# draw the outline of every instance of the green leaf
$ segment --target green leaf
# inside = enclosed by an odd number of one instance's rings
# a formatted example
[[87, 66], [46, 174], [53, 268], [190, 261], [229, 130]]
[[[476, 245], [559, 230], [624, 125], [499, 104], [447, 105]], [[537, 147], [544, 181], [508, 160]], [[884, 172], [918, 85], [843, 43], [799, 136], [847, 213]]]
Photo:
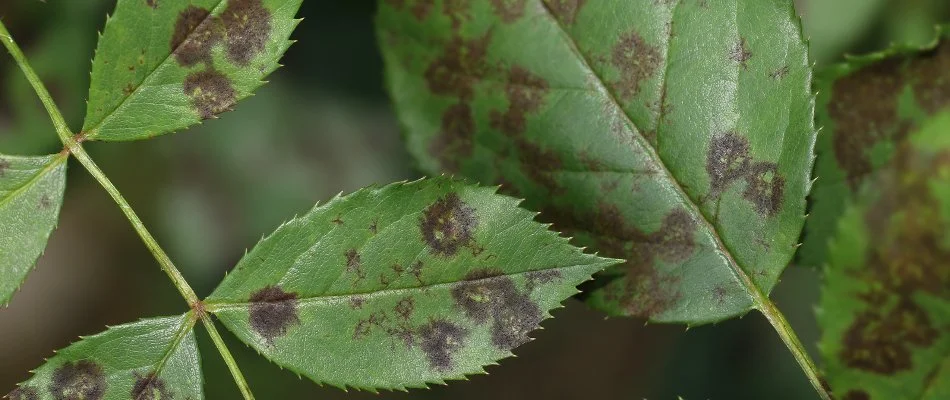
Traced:
[[899, 143], [889, 165], [866, 177], [857, 201], [844, 212], [830, 247], [818, 320], [824, 332], [819, 345], [826, 363], [827, 380], [842, 399], [936, 400], [950, 398], [950, 269], [946, 266], [950, 257], [950, 118], [950, 112], [942, 112], [918, 132]]
[[925, 49], [905, 47], [897, 47], [881, 53], [852, 58], [847, 62], [823, 70], [816, 79], [819, 95], [817, 103], [817, 117], [823, 128], [816, 147], [818, 158], [815, 171], [818, 178], [813, 191], [809, 222], [806, 227], [804, 244], [800, 253], [802, 264], [820, 267], [825, 262], [828, 239], [834, 234], [836, 221], [870, 173], [887, 164], [902, 141], [916, 126], [942, 108], [950, 104], [950, 50], [950, 30], [944, 27], [939, 29], [939, 39]]
[[11, 400], [69, 399], [102, 400], [191, 399], [198, 400], [203, 398], [203, 381], [200, 369], [200, 361], [193, 330], [194, 318], [190, 312], [182, 316], [150, 319], [109, 328], [106, 332], [84, 338], [59, 352], [34, 372], [34, 376], [6, 396]]
[[65, 185], [67, 154], [58, 154], [41, 157], [21, 157], [0, 155], [0, 305], [7, 305], [42, 253], [49, 237], [56, 225], [63, 200]]
[[530, 340], [527, 335], [563, 300], [577, 293], [576, 286], [615, 261], [586, 254], [532, 219], [536, 214], [517, 208], [518, 200], [495, 194], [495, 189], [472, 186], [443, 177], [367, 189], [337, 199], [285, 224], [246, 255], [209, 298], [206, 306], [238, 337], [276, 363], [320, 383], [371, 390], [419, 387], [482, 372], [482, 367], [510, 355], [512, 349]]
[[121, 141], [142, 139], [179, 130], [232, 109], [236, 102], [248, 96], [263, 83], [262, 79], [278, 67], [278, 60], [290, 45], [289, 36], [299, 21], [294, 18], [302, 0], [119, 0], [114, 15], [108, 19], [93, 65], [92, 80], [83, 132], [90, 139]]
[[790, 0], [657, 1], [653, 0], [546, 0], [542, 1], [474, 2], [380, 1], [378, 35], [387, 68], [388, 86], [406, 133], [409, 150], [427, 173], [448, 169], [480, 181], [502, 183], [507, 190], [527, 199], [526, 208], [543, 211], [540, 217], [573, 234], [578, 242], [629, 262], [603, 275], [588, 301], [614, 315], [638, 315], [655, 321], [699, 324], [743, 314], [772, 289], [794, 253], [804, 220], [805, 198], [809, 189], [814, 137], [810, 66], [799, 23]]

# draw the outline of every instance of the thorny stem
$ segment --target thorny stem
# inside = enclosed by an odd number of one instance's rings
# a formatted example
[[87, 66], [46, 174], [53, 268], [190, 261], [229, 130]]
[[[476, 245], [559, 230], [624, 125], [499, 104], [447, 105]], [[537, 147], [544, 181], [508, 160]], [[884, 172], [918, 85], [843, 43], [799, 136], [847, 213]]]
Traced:
[[833, 396], [821, 377], [818, 369], [783, 314], [767, 296], [763, 296], [759, 301], [760, 305], [759, 310], [767, 319], [781, 338], [802, 369], [822, 400], [833, 400]]
[[201, 313], [200, 319], [207, 330], [219, 352], [222, 356], [230, 371], [245, 400], [255, 400], [252, 392], [237, 364], [216, 328], [210, 317], [205, 313]]
[[74, 155], [110, 195], [125, 215], [164, 271], [195, 313], [196, 317], [202, 320], [246, 400], [254, 399], [244, 378], [234, 360], [196, 294], [155, 239], [146, 228], [144, 224], [118, 190], [82, 147], [81, 143], [84, 138], [82, 134], [74, 136], [51, 96], [19, 47], [13, 39], [2, 20], [0, 20], [0, 39], [20, 68], [45, 107], [54, 125], [55, 131], [65, 147], [65, 151]]

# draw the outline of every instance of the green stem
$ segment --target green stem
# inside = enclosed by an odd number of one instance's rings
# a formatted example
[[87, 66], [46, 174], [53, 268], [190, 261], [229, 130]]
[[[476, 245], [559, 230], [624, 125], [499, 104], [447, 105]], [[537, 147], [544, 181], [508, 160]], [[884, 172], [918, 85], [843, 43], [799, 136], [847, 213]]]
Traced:
[[116, 202], [163, 270], [169, 277], [175, 286], [191, 307], [199, 302], [199, 298], [173, 263], [144, 225], [132, 208], [117, 189], [85, 151], [80, 144], [76, 144], [69, 148], [72, 154], [79, 160]]
[[29, 63], [22, 51], [12, 38], [2, 21], [0, 21], [0, 38], [34, 89], [47, 111], [54, 125], [57, 135], [66, 147], [95, 178], [110, 195], [120, 208], [157, 261], [190, 306], [197, 304], [199, 300], [196, 294], [163, 250], [119, 191], [84, 150], [80, 142], [73, 136], [62, 115], [48, 91]]
[[49, 93], [38, 76], [29, 64], [26, 58], [19, 47], [15, 42], [2, 21], [0, 19], [0, 39], [21, 69], [26, 77], [33, 87], [47, 111], [52, 120], [57, 134], [63, 143], [68, 145], [69, 142], [75, 142], [71, 132]]
[[833, 397], [829, 390], [823, 382], [818, 369], [792, 328], [781, 312], [771, 300], [766, 296], [762, 296], [759, 300], [760, 305], [759, 309], [774, 328], [794, 357], [819, 395], [822, 400], [832, 400]]
[[213, 322], [208, 314], [202, 312], [201, 319], [219, 352], [222, 356], [243, 396], [245, 400], [254, 400], [254, 397], [246, 381], [237, 364], [216, 328]]

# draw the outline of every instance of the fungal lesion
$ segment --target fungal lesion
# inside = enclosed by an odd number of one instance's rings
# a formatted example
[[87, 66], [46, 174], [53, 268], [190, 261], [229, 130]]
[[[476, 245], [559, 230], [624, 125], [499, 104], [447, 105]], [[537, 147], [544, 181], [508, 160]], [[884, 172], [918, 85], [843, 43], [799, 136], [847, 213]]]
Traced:
[[154, 371], [144, 374], [134, 373], [135, 378], [135, 382], [130, 394], [132, 400], [169, 400], [174, 398], [174, 395], [166, 380], [159, 377]]
[[781, 211], [784, 201], [785, 179], [781, 174], [777, 163], [766, 161], [755, 161], [751, 154], [751, 147], [747, 138], [735, 132], [726, 132], [712, 138], [707, 154], [706, 163], [706, 171], [710, 181], [710, 189], [702, 202], [714, 202], [718, 204], [725, 192], [739, 182], [746, 183], [741, 197], [751, 203], [758, 214], [764, 217], [774, 217]]
[[81, 360], [73, 362], [67, 362], [55, 370], [54, 369], [48, 389], [55, 399], [71, 399], [100, 400], [104, 398], [108, 385], [103, 367], [98, 363], [88, 360]]
[[267, 286], [252, 294], [249, 299], [249, 322], [252, 329], [269, 345], [274, 346], [277, 339], [286, 335], [291, 327], [300, 324], [298, 307], [299, 297], [297, 293], [284, 291], [283, 287], [279, 286]]
[[438, 200], [425, 209], [419, 224], [423, 239], [432, 254], [445, 257], [455, 256], [461, 248], [473, 246], [475, 232], [478, 226], [478, 218], [474, 209], [461, 199], [457, 193], [451, 193]]

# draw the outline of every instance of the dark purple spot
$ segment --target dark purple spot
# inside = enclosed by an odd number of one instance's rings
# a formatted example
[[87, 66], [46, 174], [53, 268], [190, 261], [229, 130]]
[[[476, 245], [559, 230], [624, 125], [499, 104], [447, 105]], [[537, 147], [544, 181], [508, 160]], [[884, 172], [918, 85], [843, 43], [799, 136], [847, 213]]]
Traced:
[[174, 397], [165, 380], [157, 377], [154, 371], [142, 376], [135, 372], [136, 381], [131, 392], [131, 400], [170, 400]]
[[192, 104], [202, 119], [208, 119], [212, 118], [218, 114], [231, 110], [236, 100], [236, 93], [229, 78], [225, 75], [212, 69], [211, 70], [196, 72], [189, 75], [184, 82], [184, 91], [192, 100]]
[[431, 253], [447, 257], [456, 255], [460, 248], [471, 245], [474, 240], [474, 234], [479, 222], [474, 209], [460, 199], [456, 193], [450, 193], [425, 209], [420, 224], [420, 229], [424, 240], [428, 246]]
[[170, 45], [179, 64], [183, 66], [192, 66], [202, 62], [211, 64], [211, 49], [224, 38], [224, 30], [219, 19], [211, 16], [207, 9], [192, 6], [188, 6], [184, 11], [180, 12], [175, 26]]
[[106, 376], [100, 364], [85, 360], [74, 362], [68, 362], [54, 371], [48, 388], [54, 399], [59, 400], [98, 400], [103, 398], [107, 389]]
[[5, 396], [9, 400], [39, 400], [40, 396], [35, 388], [31, 386], [22, 386], [17, 388]]
[[290, 327], [299, 323], [298, 308], [298, 294], [290, 292], [285, 292], [280, 286], [268, 286], [251, 295], [249, 302], [249, 321], [252, 328], [257, 333], [269, 344], [273, 346], [276, 339], [285, 335]]
[[261, 0], [231, 0], [221, 16], [223, 22], [227, 32], [227, 50], [228, 58], [236, 64], [246, 66], [258, 55], [264, 51], [271, 33], [271, 13], [263, 5]]
[[420, 346], [430, 363], [430, 367], [434, 370], [441, 372], [447, 372], [452, 370], [455, 364], [454, 355], [465, 346], [470, 334], [469, 330], [451, 322], [444, 320], [434, 320], [418, 329], [418, 333], [420, 340]]

